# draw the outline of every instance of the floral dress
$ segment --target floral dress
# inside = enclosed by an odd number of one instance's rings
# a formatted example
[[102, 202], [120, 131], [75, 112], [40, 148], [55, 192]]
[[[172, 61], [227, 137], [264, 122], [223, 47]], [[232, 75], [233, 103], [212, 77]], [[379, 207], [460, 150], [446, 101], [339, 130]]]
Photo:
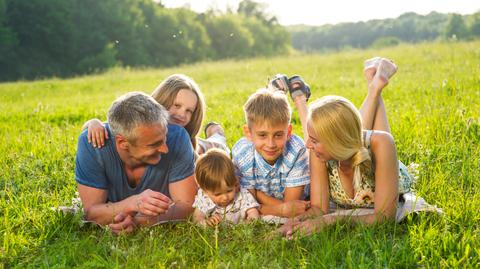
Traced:
[[[329, 181], [330, 198], [338, 205], [345, 207], [373, 207], [374, 203], [372, 199], [361, 199], [360, 195], [366, 194], [373, 198], [375, 190], [375, 179], [373, 163], [372, 164], [372, 168], [370, 173], [362, 173], [358, 170], [354, 172], [354, 176], [360, 176], [361, 180], [358, 189], [354, 188], [355, 195], [353, 199], [348, 196], [342, 185], [339, 174], [339, 166], [337, 161], [328, 161], [327, 166]], [[408, 172], [404, 164], [399, 161], [399, 184], [398, 188], [399, 194], [407, 193], [411, 190], [414, 180], [414, 179]], [[373, 130], [368, 130], [364, 132], [364, 145], [371, 155], [370, 147]], [[358, 175], [355, 173], [361, 173]]]

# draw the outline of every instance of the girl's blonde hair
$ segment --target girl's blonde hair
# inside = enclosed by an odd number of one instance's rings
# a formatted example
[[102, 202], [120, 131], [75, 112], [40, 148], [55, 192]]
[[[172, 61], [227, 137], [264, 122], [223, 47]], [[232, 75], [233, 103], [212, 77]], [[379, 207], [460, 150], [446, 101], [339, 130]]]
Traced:
[[[354, 170], [359, 170], [363, 173], [370, 173], [372, 168], [372, 164], [369, 152], [364, 146], [363, 137], [362, 123], [359, 111], [356, 108], [349, 100], [339, 96], [325, 96], [310, 105], [308, 116], [308, 122], [315, 132], [315, 136], [324, 144], [327, 150], [332, 157], [337, 160], [346, 160], [352, 158]], [[361, 182], [360, 174], [355, 171], [354, 182], [354, 188], [359, 190]]]
[[191, 141], [194, 149], [196, 149], [197, 141], [197, 136], [200, 130], [205, 112], [205, 103], [203, 95], [201, 92], [199, 87], [192, 78], [182, 74], [173, 74], [160, 83], [160, 85], [153, 91], [152, 96], [155, 100], [169, 110], [173, 104], [177, 95], [180, 90], [191, 90], [197, 97], [198, 101], [195, 109], [192, 114], [191, 120], [185, 127], [190, 136]]
[[204, 154], [200, 156], [196, 164], [195, 173], [196, 180], [199, 186], [203, 190], [216, 191], [224, 187], [231, 188], [237, 186], [237, 179], [235, 175], [235, 171], [234, 164], [226, 153], [219, 149], [212, 148]]

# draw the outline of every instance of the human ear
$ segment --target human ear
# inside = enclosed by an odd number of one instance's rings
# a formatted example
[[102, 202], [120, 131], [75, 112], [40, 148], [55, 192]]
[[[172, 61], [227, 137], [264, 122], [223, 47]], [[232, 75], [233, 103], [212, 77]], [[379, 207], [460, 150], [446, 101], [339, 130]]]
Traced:
[[115, 140], [117, 148], [124, 150], [126, 150], [128, 149], [130, 144], [129, 143], [127, 139], [121, 135], [116, 135], [115, 138]]
[[287, 133], [287, 137], [290, 138], [292, 134], [292, 128], [293, 128], [291, 124], [289, 124]]
[[247, 124], [246, 123], [243, 127], [244, 134], [247, 139], [251, 141], [252, 141], [252, 135], [249, 128]]

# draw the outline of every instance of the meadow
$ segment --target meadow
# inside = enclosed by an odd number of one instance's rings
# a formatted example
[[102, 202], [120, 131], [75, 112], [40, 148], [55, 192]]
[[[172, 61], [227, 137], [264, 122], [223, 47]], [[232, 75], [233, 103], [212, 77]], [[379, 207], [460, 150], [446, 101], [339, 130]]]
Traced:
[[[277, 57], [234, 61], [209, 62], [166, 69], [115, 69], [103, 74], [67, 79], [54, 79], [0, 84], [0, 268], [50, 267], [113, 268], [175, 268], [179, 267], [236, 268], [286, 268], [410, 268], [415, 267], [438, 268], [479, 268], [480, 262], [480, 40], [462, 43], [430, 43], [398, 46], [379, 50], [351, 50], [328, 54], [310, 55], [303, 54], [281, 55]], [[399, 224], [387, 223], [368, 226], [343, 222], [326, 228], [315, 235], [288, 240], [271, 235], [275, 226], [259, 223], [232, 227], [222, 226], [217, 229], [201, 229], [190, 223], [169, 224], [143, 229], [131, 235], [114, 236], [110, 231], [91, 225], [81, 225], [79, 216], [62, 214], [50, 208], [72, 203], [76, 188], [73, 172], [77, 138], [85, 120], [95, 117], [105, 120], [107, 110], [114, 99], [127, 91], [138, 90], [149, 93], [170, 73], [184, 73], [194, 78], [202, 88], [208, 104], [206, 121], [213, 120], [223, 122], [230, 147], [242, 136], [243, 117], [242, 106], [249, 94], [266, 84], [268, 78], [276, 73], [301, 74], [312, 87], [312, 100], [327, 94], [345, 95], [359, 107], [367, 90], [362, 72], [363, 60], [377, 55], [393, 58], [400, 68], [383, 94], [399, 157], [406, 164], [413, 163], [420, 164], [416, 192], [429, 202], [443, 208], [444, 216], [417, 215]], [[295, 133], [302, 136], [298, 115], [294, 112], [293, 121]]]

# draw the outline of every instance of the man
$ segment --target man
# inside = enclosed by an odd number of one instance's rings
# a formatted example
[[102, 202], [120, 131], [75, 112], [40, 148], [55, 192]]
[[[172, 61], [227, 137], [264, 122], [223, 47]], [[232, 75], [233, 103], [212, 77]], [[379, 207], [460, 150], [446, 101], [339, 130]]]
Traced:
[[108, 123], [104, 126], [112, 139], [107, 140], [103, 148], [96, 148], [88, 143], [86, 130], [79, 137], [76, 159], [75, 176], [86, 219], [102, 225], [107, 225], [116, 233], [123, 231], [130, 232], [134, 230], [137, 225], [148, 225], [164, 220], [182, 219], [188, 216], [192, 211], [192, 205], [197, 189], [194, 177], [194, 154], [187, 132], [180, 126], [168, 124], [168, 112], [150, 96], [139, 92], [132, 92], [119, 97], [112, 105], [108, 112]]

